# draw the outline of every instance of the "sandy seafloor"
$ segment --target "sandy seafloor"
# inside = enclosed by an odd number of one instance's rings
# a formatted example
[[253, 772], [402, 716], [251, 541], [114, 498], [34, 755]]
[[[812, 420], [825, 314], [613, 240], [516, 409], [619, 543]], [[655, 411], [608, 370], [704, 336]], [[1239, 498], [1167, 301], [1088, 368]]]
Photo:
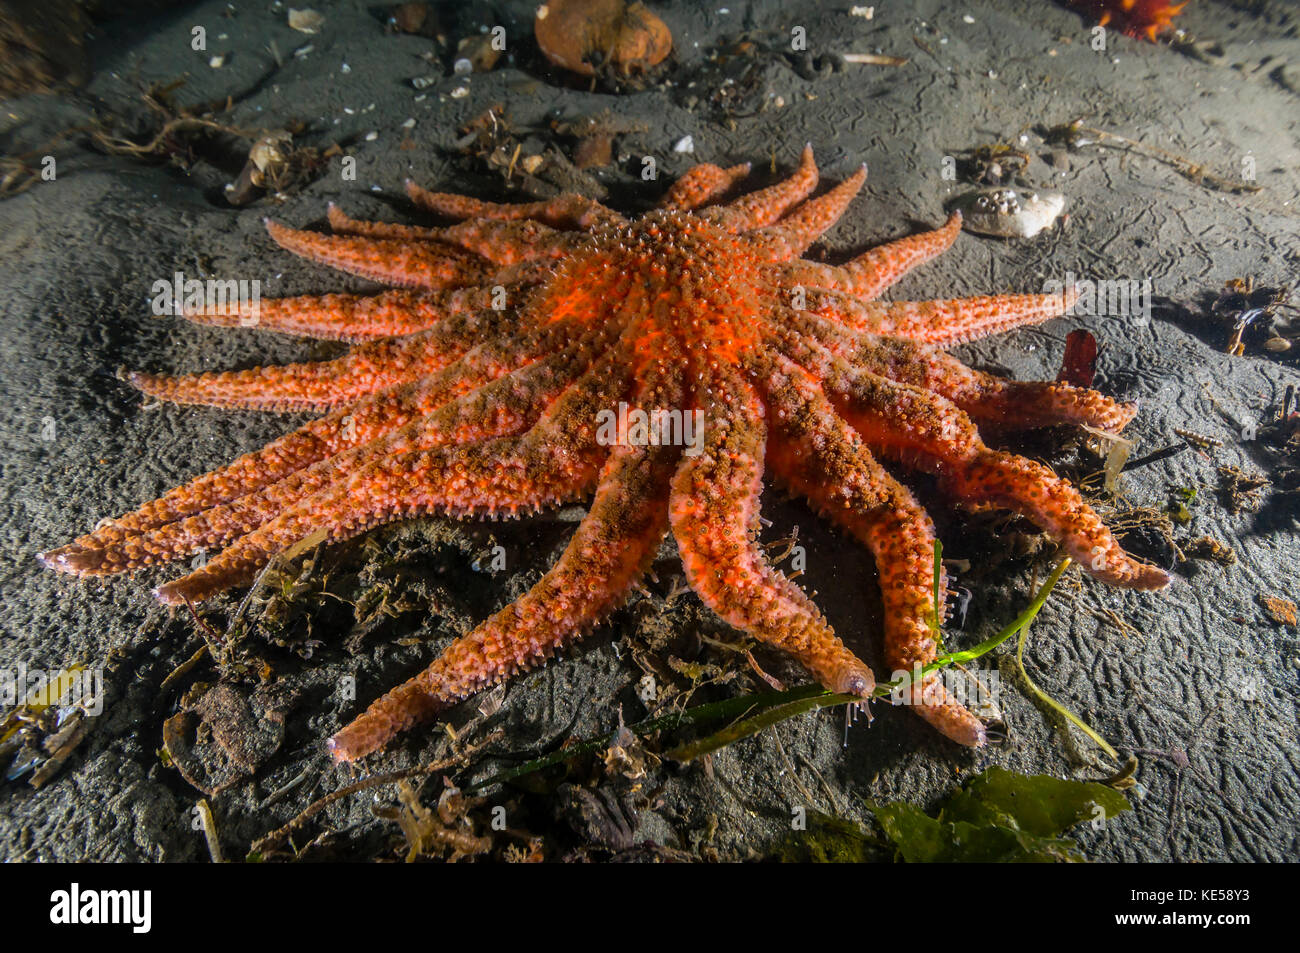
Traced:
[[[1294, 282], [1300, 241], [1300, 13], [1292, 4], [1192, 2], [1181, 25], [1223, 46], [1224, 63], [1211, 66], [1161, 46], [1114, 36], [1105, 55], [1088, 48], [1088, 23], [1072, 11], [1038, 0], [878, 3], [873, 21], [851, 16], [845, 3], [657, 3], [677, 42], [666, 80], [682, 78], [723, 35], [806, 26], [812, 51], [879, 51], [908, 57], [904, 68], [856, 67], [811, 81], [773, 59], [760, 74], [775, 105], [726, 124], [664, 85], [618, 96], [559, 86], [537, 66], [529, 3], [483, 4], [478, 22], [505, 24], [517, 60], [470, 79], [445, 76], [419, 101], [409, 79], [433, 72], [419, 58], [429, 40], [388, 34], [365, 4], [316, 2], [326, 24], [314, 38], [290, 31], [280, 4], [211, 2], [97, 26], [90, 84], [70, 96], [27, 96], [0, 104], [0, 147], [20, 153], [104, 106], [140, 117], [139, 88], [189, 74], [183, 102], [246, 91], [272, 64], [269, 42], [285, 53], [311, 42], [233, 110], [232, 124], [272, 127], [295, 117], [311, 124], [299, 141], [320, 146], [354, 136], [358, 181], [342, 182], [336, 158], [326, 174], [284, 202], [227, 208], [218, 197], [230, 174], [201, 163], [191, 171], [104, 155], [77, 143], [61, 148], [57, 178], [0, 204], [0, 377], [3, 517], [0, 521], [0, 669], [99, 664], [116, 650], [104, 715], [58, 777], [37, 792], [20, 779], [0, 786], [0, 856], [10, 860], [202, 861], [209, 851], [192, 821], [198, 792], [160, 760], [161, 726], [179, 698], [158, 685], [200, 645], [192, 619], [160, 609], [148, 594], [167, 570], [99, 584], [41, 570], [34, 555], [288, 430], [290, 419], [176, 406], [147, 411], [114, 369], [212, 370], [328, 353], [306, 342], [200, 327], [148, 314], [149, 287], [176, 272], [262, 280], [267, 296], [370, 287], [293, 258], [267, 240], [261, 218], [320, 228], [329, 199], [358, 216], [426, 223], [401, 197], [402, 179], [509, 200], [499, 178], [472, 174], [450, 147], [462, 123], [501, 102], [515, 125], [547, 140], [549, 119], [608, 112], [646, 127], [618, 138], [614, 167], [597, 172], [616, 208], [643, 210], [693, 161], [755, 162], [754, 184], [791, 169], [804, 142], [813, 142], [827, 183], [869, 162], [867, 188], [818, 246], [832, 258], [938, 223], [955, 186], [940, 174], [943, 155], [1077, 117], [1234, 174], [1249, 152], [1263, 191], [1240, 196], [1199, 186], [1149, 158], [1077, 153], [1060, 175], [1040, 162], [1041, 140], [1030, 136], [1031, 178], [1069, 195], [1069, 226], [1013, 244], [962, 234], [953, 250], [891, 291], [897, 299], [1038, 290], [1046, 278], [1151, 278], [1157, 298], [1188, 304], [1247, 274], [1263, 286]], [[1186, 563], [1163, 594], [1124, 593], [1077, 577], [1041, 613], [1027, 653], [1031, 675], [1118, 746], [1170, 752], [1141, 757], [1135, 811], [1077, 835], [1090, 857], [1114, 861], [1295, 860], [1300, 826], [1296, 632], [1266, 619], [1256, 594], [1296, 597], [1296, 516], [1264, 498], [1260, 512], [1231, 515], [1216, 495], [1218, 465], [1267, 470], [1262, 449], [1240, 438], [1241, 425], [1275, 414], [1296, 366], [1258, 349], [1230, 358], [1220, 338], [1164, 307], [1148, 325], [1114, 317], [1068, 317], [956, 350], [971, 363], [1029, 380], [1055, 377], [1069, 330], [1086, 326], [1102, 341], [1101, 389], [1142, 406], [1129, 432], [1138, 456], [1177, 441], [1181, 427], [1222, 441], [1124, 474], [1128, 505], [1165, 506], [1171, 487], [1202, 487], [1180, 541], [1211, 534], [1236, 550], [1237, 564]], [[869, 825], [865, 799], [936, 803], [963, 778], [988, 766], [1097, 779], [1021, 691], [1004, 679], [1006, 743], [974, 752], [948, 743], [904, 710], [882, 706], [845, 736], [840, 710], [805, 715], [685, 768], [652, 767], [633, 838], [727, 860], [771, 856], [789, 841], [792, 804]], [[374, 629], [352, 656], [341, 647], [348, 619], [321, 615], [310, 660], [271, 645], [259, 650], [298, 691], [281, 746], [251, 777], [210, 798], [226, 856], [242, 857], [251, 842], [353, 777], [328, 763], [321, 742], [384, 688], [420, 669], [454, 636], [523, 591], [558, 554], [573, 522], [552, 518], [482, 526], [435, 520], [377, 535], [381, 547], [421, 540], [426, 608]], [[726, 635], [691, 596], [663, 605], [675, 564], [668, 550], [649, 593], [556, 663], [514, 681], [490, 724], [508, 733], [493, 751], [529, 751], [567, 737], [585, 738], [644, 717], [637, 666], [618, 644], [652, 629]], [[879, 598], [869, 555], [776, 491], [766, 494], [769, 540], [797, 525], [808, 554], [805, 583], [849, 644], [878, 664]], [[950, 643], [971, 646], [1014, 616], [1047, 563], [1020, 557], [974, 579], [964, 627], [950, 626]], [[298, 840], [334, 830], [305, 857], [395, 857], [397, 825], [373, 817], [371, 792], [335, 803]], [[546, 813], [545, 795], [493, 794], [525, 808], [517, 820], [559, 857], [582, 839]], [[448, 734], [436, 726], [410, 733], [367, 765], [373, 771], [412, 766], [447, 753]], [[935, 508], [951, 556], [988, 564], [992, 537]], [[470, 563], [495, 541], [507, 548], [507, 570], [490, 578]], [[187, 42], [195, 23], [228, 36], [202, 57]], [[484, 757], [460, 777], [483, 778], [510, 762]], [[662, 180], [640, 181], [641, 156], [657, 156]], [[219, 626], [235, 606], [231, 597], [203, 610]], [[760, 652], [764, 665], [796, 684], [799, 672]], [[355, 673], [360, 700], [344, 701], [335, 687]], [[354, 571], [371, 550], [356, 547], [336, 556]], [[1018, 445], [1050, 459], [1051, 442], [1029, 437]], [[471, 702], [449, 718], [461, 727], [477, 715]], [[267, 796], [305, 772], [295, 789], [267, 805]], [[220, 71], [206, 65], [212, 51], [233, 54]], [[689, 134], [695, 157], [671, 151]], [[216, 680], [206, 663], [188, 681]], [[1098, 618], [1111, 609], [1127, 628]]]

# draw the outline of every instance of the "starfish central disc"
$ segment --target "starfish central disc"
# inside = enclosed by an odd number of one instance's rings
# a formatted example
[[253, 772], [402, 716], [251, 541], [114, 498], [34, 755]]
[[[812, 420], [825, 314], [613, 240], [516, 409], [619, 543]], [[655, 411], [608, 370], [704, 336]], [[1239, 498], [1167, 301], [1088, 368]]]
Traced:
[[[736, 364], [742, 352], [758, 344], [757, 322], [763, 306], [760, 290], [760, 267], [743, 240], [703, 218], [667, 209], [651, 212], [636, 223], [619, 229], [614, 241], [623, 267], [643, 296], [644, 308], [632, 318], [640, 323], [635, 336], [638, 355], [645, 359], [681, 354], [704, 359], [723, 359]], [[596, 247], [608, 247], [608, 241], [597, 238]]]

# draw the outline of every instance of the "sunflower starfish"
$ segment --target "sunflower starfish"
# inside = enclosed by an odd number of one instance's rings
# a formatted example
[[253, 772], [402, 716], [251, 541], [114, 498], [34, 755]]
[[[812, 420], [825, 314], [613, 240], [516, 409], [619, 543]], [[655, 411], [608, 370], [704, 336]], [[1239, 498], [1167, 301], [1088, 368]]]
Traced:
[[[672, 530], [690, 586], [722, 620], [798, 659], [827, 689], [867, 698], [875, 687], [872, 671], [843, 644], [806, 594], [766, 560], [756, 537], [764, 470], [872, 550], [880, 569], [887, 664], [905, 670], [934, 659], [934, 530], [929, 516], [874, 455], [929, 473], [958, 501], [1007, 507], [1033, 519], [1095, 576], [1115, 585], [1152, 590], [1168, 584], [1167, 574], [1128, 556], [1074, 488], [1037, 462], [986, 447], [973, 421], [1025, 429], [1066, 422], [1119, 431], [1135, 408], [1063, 382], [1012, 382], [968, 369], [940, 347], [1052, 317], [1073, 303], [1072, 294], [999, 296], [885, 304], [871, 301], [910, 269], [949, 248], [961, 228], [957, 213], [940, 229], [896, 240], [836, 267], [798, 258], [840, 216], [865, 181], [866, 168], [814, 200], [819, 175], [809, 146], [795, 174], [776, 185], [718, 204], [749, 168], [697, 165], [674, 184], [656, 209], [634, 221], [581, 196], [507, 206], [406, 186], [416, 206], [463, 222], [443, 229], [357, 222], [330, 206], [331, 237], [267, 223], [271, 237], [291, 253], [405, 289], [263, 302], [256, 320], [264, 330], [360, 342], [338, 360], [183, 376], [128, 375], [138, 389], [162, 401], [267, 410], [326, 409], [327, 415], [40, 558], [53, 569], [83, 575], [121, 573], [224, 545], [204, 566], [154, 591], [166, 603], [193, 603], [249, 581], [269, 560], [307, 538], [341, 540], [388, 520], [425, 513], [506, 517], [594, 494], [593, 502], [564, 553], [532, 590], [450, 645], [428, 669], [380, 698], [329, 742], [335, 758], [352, 761], [472, 693], [538, 664], [591, 629], [624, 601]], [[932, 677], [911, 687], [914, 709], [942, 733], [966, 746], [985, 743], [985, 727]], [[251, 317], [209, 308], [188, 315], [198, 322], [233, 325]], [[611, 436], [604, 424], [615, 409], [634, 425]]]

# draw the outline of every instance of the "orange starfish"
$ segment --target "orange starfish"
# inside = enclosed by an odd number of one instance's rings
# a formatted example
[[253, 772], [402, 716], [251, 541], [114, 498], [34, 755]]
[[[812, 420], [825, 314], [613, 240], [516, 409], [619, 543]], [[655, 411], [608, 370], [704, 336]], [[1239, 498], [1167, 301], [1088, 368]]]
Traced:
[[1187, 2], [1173, 4], [1166, 0], [1070, 0], [1076, 6], [1088, 8], [1098, 19], [1099, 25], [1105, 27], [1113, 24], [1126, 35], [1136, 38], [1144, 37], [1154, 43], [1161, 34], [1173, 29], [1173, 19], [1187, 6]]
[[[81, 575], [120, 573], [225, 545], [201, 568], [155, 591], [167, 603], [195, 602], [249, 581], [270, 559], [308, 537], [343, 540], [382, 522], [425, 513], [507, 516], [591, 495], [595, 498], [562, 557], [530, 591], [455, 642], [425, 671], [382, 697], [329, 741], [336, 759], [355, 760], [457, 701], [544, 660], [588, 631], [624, 601], [671, 528], [691, 587], [726, 622], [795, 656], [826, 688], [867, 698], [875, 687], [872, 671], [843, 644], [806, 594], [766, 560], [756, 537], [764, 470], [873, 550], [881, 573], [887, 664], [901, 670], [933, 660], [934, 528], [926, 513], [874, 454], [935, 475], [956, 500], [1005, 506], [1034, 520], [1096, 577], [1117, 585], [1151, 590], [1168, 584], [1165, 572], [1130, 558], [1073, 488], [1041, 464], [984, 446], [974, 420], [1025, 429], [1066, 422], [1119, 431], [1135, 408], [1063, 382], [1010, 382], [966, 368], [940, 347], [1053, 317], [1073, 302], [1072, 296], [1016, 295], [884, 304], [871, 301], [909, 270], [951, 246], [961, 220], [873, 249], [838, 268], [798, 258], [839, 217], [865, 180], [865, 169], [814, 200], [818, 176], [810, 146], [793, 176], [777, 185], [716, 205], [749, 168], [697, 165], [671, 188], [658, 208], [636, 221], [576, 195], [525, 205], [499, 205], [407, 186], [416, 205], [464, 223], [437, 229], [357, 222], [330, 208], [331, 237], [268, 224], [272, 239], [298, 255], [409, 290], [282, 299], [262, 306], [257, 321], [266, 330], [360, 342], [339, 360], [184, 376], [130, 375], [131, 383], [153, 397], [176, 402], [269, 410], [325, 408], [327, 415], [42, 557], [51, 568]], [[985, 727], [933, 678], [912, 687], [914, 708], [945, 735], [967, 746], [985, 743]], [[252, 316], [244, 313], [194, 312], [196, 321], [232, 325]]]

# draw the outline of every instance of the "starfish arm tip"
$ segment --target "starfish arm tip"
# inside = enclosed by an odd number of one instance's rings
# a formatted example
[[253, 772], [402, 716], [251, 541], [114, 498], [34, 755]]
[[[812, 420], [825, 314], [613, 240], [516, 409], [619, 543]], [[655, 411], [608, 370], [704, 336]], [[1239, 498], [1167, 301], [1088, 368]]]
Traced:
[[834, 691], [838, 694], [852, 695], [869, 701], [876, 687], [873, 673], [864, 666], [855, 666], [847, 671], [837, 679], [837, 683], [834, 687]]
[[1160, 590], [1168, 587], [1172, 581], [1172, 576], [1166, 571], [1156, 566], [1143, 563], [1136, 578], [1136, 588], [1151, 590]]
[[347, 763], [351, 761], [343, 747], [339, 737], [335, 735], [326, 740], [326, 749], [334, 763]]
[[183, 600], [175, 591], [171, 583], [155, 587], [151, 591], [151, 595], [158, 601], [167, 605], [179, 605]]
[[81, 550], [75, 543], [50, 551], [36, 554], [36, 559], [44, 566], [49, 569], [60, 572], [76, 572], [75, 558]]

